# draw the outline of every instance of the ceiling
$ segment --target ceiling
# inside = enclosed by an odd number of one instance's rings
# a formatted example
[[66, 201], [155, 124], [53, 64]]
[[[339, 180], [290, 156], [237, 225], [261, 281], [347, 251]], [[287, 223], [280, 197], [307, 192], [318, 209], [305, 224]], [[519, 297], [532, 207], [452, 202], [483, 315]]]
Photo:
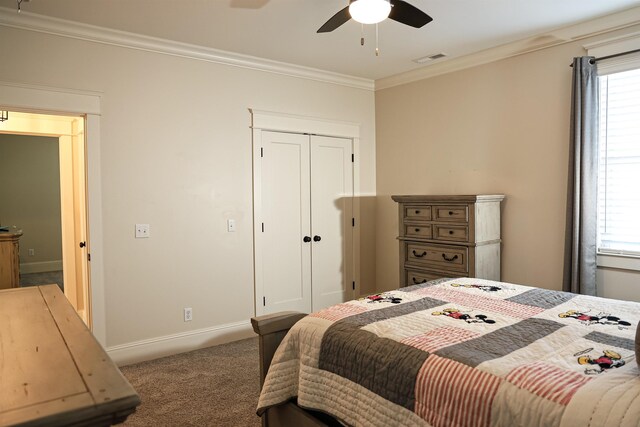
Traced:
[[[32, 0], [22, 3], [23, 11], [130, 32], [167, 39], [375, 80], [426, 66], [413, 63], [413, 59], [443, 52], [449, 55], [443, 61], [534, 36], [562, 27], [640, 6], [640, 0], [406, 0], [433, 17], [434, 21], [419, 30], [387, 19], [379, 25], [380, 56], [375, 56], [375, 26], [365, 26], [365, 46], [360, 46], [360, 24], [350, 21], [331, 33], [317, 34], [316, 30], [337, 11], [346, 6], [349, 0]], [[0, 0], [0, 6], [16, 8], [16, 0]]]

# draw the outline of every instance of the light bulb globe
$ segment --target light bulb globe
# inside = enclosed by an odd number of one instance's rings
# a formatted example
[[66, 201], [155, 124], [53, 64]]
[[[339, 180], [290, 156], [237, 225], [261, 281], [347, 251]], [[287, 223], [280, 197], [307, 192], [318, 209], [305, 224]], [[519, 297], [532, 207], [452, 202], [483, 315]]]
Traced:
[[375, 24], [381, 22], [389, 16], [391, 9], [390, 1], [384, 0], [354, 0], [349, 6], [349, 12], [352, 18], [356, 21], [363, 24]]

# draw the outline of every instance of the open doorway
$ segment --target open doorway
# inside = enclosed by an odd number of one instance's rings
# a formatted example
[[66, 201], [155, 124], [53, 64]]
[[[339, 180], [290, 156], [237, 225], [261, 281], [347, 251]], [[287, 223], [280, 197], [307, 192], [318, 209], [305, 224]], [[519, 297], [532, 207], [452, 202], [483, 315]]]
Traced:
[[9, 119], [0, 124], [0, 149], [5, 167], [1, 173], [3, 202], [0, 206], [0, 222], [18, 236], [20, 278], [17, 286], [28, 286], [57, 283], [85, 323], [91, 328], [91, 299], [89, 279], [86, 188], [85, 123], [84, 117], [9, 111]]
[[9, 232], [17, 233], [19, 229], [23, 233], [19, 238], [19, 283], [20, 287], [50, 283], [55, 283], [64, 291], [62, 251], [59, 142], [57, 137], [8, 134], [0, 134], [0, 157], [3, 163], [0, 173], [0, 201], [0, 226], [9, 227]]

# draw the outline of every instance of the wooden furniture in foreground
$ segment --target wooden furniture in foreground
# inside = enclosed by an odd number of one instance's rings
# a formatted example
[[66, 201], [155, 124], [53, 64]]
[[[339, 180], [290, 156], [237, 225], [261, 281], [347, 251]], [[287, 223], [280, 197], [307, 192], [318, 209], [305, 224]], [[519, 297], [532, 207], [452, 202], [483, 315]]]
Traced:
[[[299, 320], [307, 315], [302, 313], [290, 311], [255, 317], [250, 320], [254, 330], [259, 336], [260, 372], [260, 384], [262, 388], [268, 370], [276, 350], [290, 328]], [[302, 409], [293, 402], [287, 403], [269, 408], [262, 416], [262, 427], [287, 427], [291, 426], [302, 427], [325, 427], [342, 426], [339, 422], [327, 415], [318, 412]]]
[[132, 413], [140, 402], [138, 395], [90, 332], [67, 300], [57, 285], [41, 286], [0, 291], [0, 426], [106, 426], [122, 422]]
[[396, 195], [391, 198], [399, 204], [400, 286], [409, 286], [444, 277], [472, 277], [500, 281], [500, 203], [504, 199], [504, 195], [464, 195], [456, 196]]
[[14, 288], [19, 287], [19, 281], [20, 277], [19, 272], [19, 239], [23, 234], [21, 230], [11, 232], [0, 232], [0, 289]]

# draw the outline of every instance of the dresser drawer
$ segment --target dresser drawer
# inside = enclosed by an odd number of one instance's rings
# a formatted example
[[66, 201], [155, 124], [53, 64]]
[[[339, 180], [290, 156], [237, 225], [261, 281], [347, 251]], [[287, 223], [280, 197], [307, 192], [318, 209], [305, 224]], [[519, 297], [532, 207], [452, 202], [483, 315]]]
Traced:
[[410, 286], [425, 283], [429, 281], [445, 277], [444, 275], [433, 272], [423, 272], [415, 270], [407, 269], [405, 272], [405, 286]]
[[468, 223], [468, 207], [465, 205], [443, 205], [439, 206], [433, 206], [433, 221], [444, 221], [461, 222]]
[[450, 241], [454, 241], [467, 242], [469, 238], [469, 230], [468, 226], [464, 225], [442, 224], [433, 224], [433, 239], [437, 240]]
[[423, 220], [427, 221], [432, 219], [432, 215], [431, 206], [418, 205], [416, 206], [405, 206], [404, 215], [406, 219]]
[[408, 224], [403, 227], [405, 231], [404, 235], [410, 237], [429, 239], [433, 238], [432, 237], [432, 229], [431, 225], [417, 225], [419, 224], [414, 225]]
[[429, 268], [429, 267], [447, 271], [466, 272], [468, 271], [467, 259], [468, 255], [468, 247], [422, 244], [409, 242], [405, 242], [406, 263], [410, 265], [414, 265], [418, 267]]

